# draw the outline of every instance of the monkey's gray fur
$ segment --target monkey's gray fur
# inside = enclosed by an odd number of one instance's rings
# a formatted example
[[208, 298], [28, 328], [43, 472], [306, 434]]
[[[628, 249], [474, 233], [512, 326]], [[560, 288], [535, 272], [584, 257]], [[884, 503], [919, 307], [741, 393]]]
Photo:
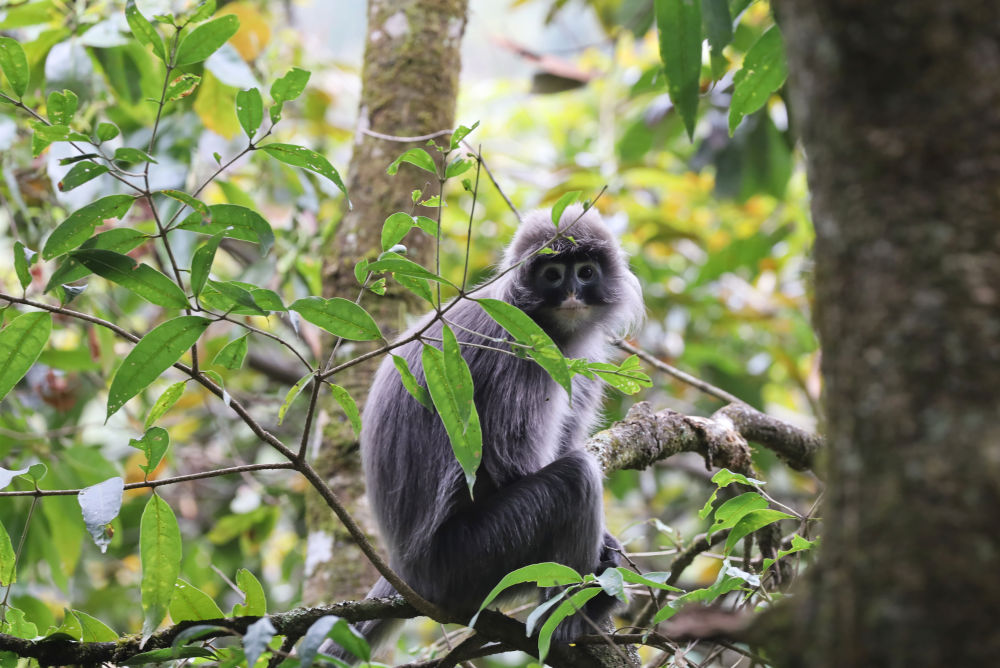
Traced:
[[[467, 345], [461, 349], [473, 375], [474, 399], [482, 427], [483, 453], [472, 499], [440, 418], [408, 395], [390, 358], [385, 359], [375, 375], [365, 407], [360, 441], [368, 495], [394, 570], [421, 595], [447, 609], [472, 614], [504, 574], [528, 564], [554, 560], [585, 574], [618, 564], [618, 542], [604, 530], [601, 474], [597, 463], [581, 446], [597, 420], [602, 393], [601, 382], [574, 376], [571, 407], [566, 393], [535, 361]], [[626, 256], [595, 210], [576, 205], [566, 208], [559, 223], [566, 236], [547, 244], [556, 254], [532, 255], [557, 234], [548, 210], [529, 213], [505, 252], [497, 281], [471, 293], [474, 298], [489, 297], [515, 304], [539, 322], [566, 356], [606, 362], [609, 354], [607, 336], [625, 333], [642, 319], [644, 310], [638, 281], [628, 268]], [[600, 285], [586, 288], [587, 307], [557, 308], [536, 288], [539, 263], [560, 261], [595, 265]], [[463, 299], [444, 315], [460, 342], [490, 343], [466, 330], [505, 340], [508, 334], [473, 301]], [[415, 341], [397, 350], [422, 385], [421, 343]], [[588, 603], [583, 612], [594, 621], [606, 619], [615, 601], [603, 593]], [[577, 614], [562, 622], [557, 634], [565, 640], [590, 631], [590, 625]], [[375, 641], [388, 626], [378, 620], [360, 625], [362, 633]], [[368, 597], [388, 596], [396, 593], [382, 578]], [[415, 323], [403, 338], [425, 326], [435, 316], [432, 312]], [[425, 335], [439, 340], [442, 326], [434, 322]]]

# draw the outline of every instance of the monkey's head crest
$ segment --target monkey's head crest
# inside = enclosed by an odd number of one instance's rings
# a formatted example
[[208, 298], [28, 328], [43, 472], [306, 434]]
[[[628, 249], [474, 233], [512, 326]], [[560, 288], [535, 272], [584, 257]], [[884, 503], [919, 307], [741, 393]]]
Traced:
[[[599, 307], [593, 323], [601, 331], [613, 335], [623, 335], [635, 329], [643, 320], [645, 312], [639, 281], [629, 269], [627, 256], [594, 207], [586, 210], [579, 203], [566, 207], [561, 216], [558, 229], [552, 222], [550, 210], [535, 210], [526, 215], [504, 254], [500, 270], [506, 271], [519, 264], [515, 270], [508, 272], [504, 298], [529, 312], [538, 297], [532, 290], [529, 277], [535, 264], [565, 256], [581, 256], [600, 263], [604, 306]], [[537, 253], [547, 247], [551, 252]]]

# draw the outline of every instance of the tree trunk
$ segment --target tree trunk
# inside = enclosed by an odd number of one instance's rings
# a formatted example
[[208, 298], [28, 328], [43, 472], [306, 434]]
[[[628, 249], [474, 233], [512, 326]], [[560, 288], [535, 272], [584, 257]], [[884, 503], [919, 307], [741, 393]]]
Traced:
[[[794, 616], [795, 640], [779, 666], [994, 666], [1000, 653], [1000, 576], [1000, 534], [995, 513], [1000, 506], [1000, 40], [1000, 4], [993, 0], [774, 0], [787, 45], [793, 110], [807, 155], [815, 229], [817, 325], [822, 343], [830, 453], [822, 554], [803, 613]], [[772, 639], [777, 646], [788, 643], [786, 636]]]
[[[386, 168], [401, 152], [426, 142], [398, 143], [364, 134], [363, 129], [394, 136], [419, 136], [453, 128], [460, 62], [460, 45], [466, 22], [467, 0], [371, 0], [368, 9], [368, 29], [362, 76], [363, 83], [354, 153], [346, 182], [354, 210], [346, 211], [334, 238], [324, 252], [324, 290], [327, 295], [355, 299], [360, 288], [352, 272], [357, 261], [364, 257], [371, 259], [380, 251], [381, 226], [386, 217], [399, 210], [434, 216], [433, 211], [413, 211], [412, 190], [421, 189], [425, 196], [437, 194], [438, 182], [430, 174], [404, 163], [395, 177], [386, 175]], [[310, 565], [316, 566], [309, 575], [303, 598], [306, 604], [362, 597], [378, 576], [319, 497], [311, 497], [308, 506]], [[373, 526], [363, 498], [363, 485], [356, 437], [337, 405], [331, 399], [325, 407], [331, 418], [323, 429], [323, 446], [316, 466], [362, 526]], [[391, 286], [386, 298], [366, 296], [362, 304], [369, 310], [389, 337], [401, 327], [405, 313], [414, 309], [416, 298], [397, 286]], [[353, 367], [332, 380], [346, 388], [362, 406], [377, 361]], [[404, 241], [410, 258], [423, 264], [432, 258], [433, 248], [427, 235], [412, 231]], [[353, 344], [352, 353], [364, 352], [364, 348]]]

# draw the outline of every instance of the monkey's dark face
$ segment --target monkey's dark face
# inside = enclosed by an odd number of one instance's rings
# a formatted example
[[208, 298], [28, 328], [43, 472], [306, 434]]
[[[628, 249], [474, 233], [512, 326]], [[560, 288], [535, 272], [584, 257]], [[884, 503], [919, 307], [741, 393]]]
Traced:
[[556, 256], [540, 256], [531, 265], [528, 279], [532, 294], [531, 304], [524, 309], [556, 340], [565, 340], [577, 331], [592, 324], [611, 303], [612, 297], [607, 284], [604, 263], [599, 255], [563, 253]]

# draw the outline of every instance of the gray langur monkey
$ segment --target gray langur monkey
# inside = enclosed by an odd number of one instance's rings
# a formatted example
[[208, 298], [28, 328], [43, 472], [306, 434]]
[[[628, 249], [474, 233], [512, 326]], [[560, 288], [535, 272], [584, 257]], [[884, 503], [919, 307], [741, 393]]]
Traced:
[[[529, 564], [554, 560], [584, 573], [599, 572], [619, 564], [619, 542], [605, 530], [602, 502], [602, 476], [596, 460], [583, 449], [583, 442], [595, 425], [602, 396], [601, 381], [574, 376], [572, 406], [565, 391], [535, 361], [471, 346], [461, 348], [473, 378], [475, 403], [482, 427], [483, 450], [472, 499], [440, 418], [407, 394], [390, 358], [385, 359], [375, 375], [364, 411], [360, 443], [368, 497], [395, 571], [423, 597], [449, 610], [472, 614], [504, 574]], [[566, 236], [558, 236], [548, 211], [536, 211], [526, 216], [505, 253], [495, 282], [473, 292], [472, 297], [492, 297], [516, 305], [533, 318], [551, 337], [566, 356], [606, 362], [609, 335], [622, 334], [642, 320], [644, 310], [639, 282], [629, 269], [626, 256], [595, 210], [576, 205], [566, 208], [559, 223]], [[486, 343], [471, 331], [506, 341], [508, 334], [473, 301], [464, 299], [444, 315], [460, 342]], [[586, 604], [582, 614], [599, 623], [608, 618], [615, 600], [603, 592]], [[565, 641], [590, 630], [588, 622], [577, 614], [563, 621], [556, 634]], [[398, 350], [422, 385], [421, 342], [412, 342]], [[360, 632], [376, 643], [392, 624], [379, 620], [359, 624]], [[368, 598], [395, 595], [395, 590], [381, 578]], [[426, 330], [427, 337], [441, 338], [439, 321]], [[428, 324], [433, 312], [416, 323], [404, 337]], [[536, 254], [546, 244], [554, 253]]]

